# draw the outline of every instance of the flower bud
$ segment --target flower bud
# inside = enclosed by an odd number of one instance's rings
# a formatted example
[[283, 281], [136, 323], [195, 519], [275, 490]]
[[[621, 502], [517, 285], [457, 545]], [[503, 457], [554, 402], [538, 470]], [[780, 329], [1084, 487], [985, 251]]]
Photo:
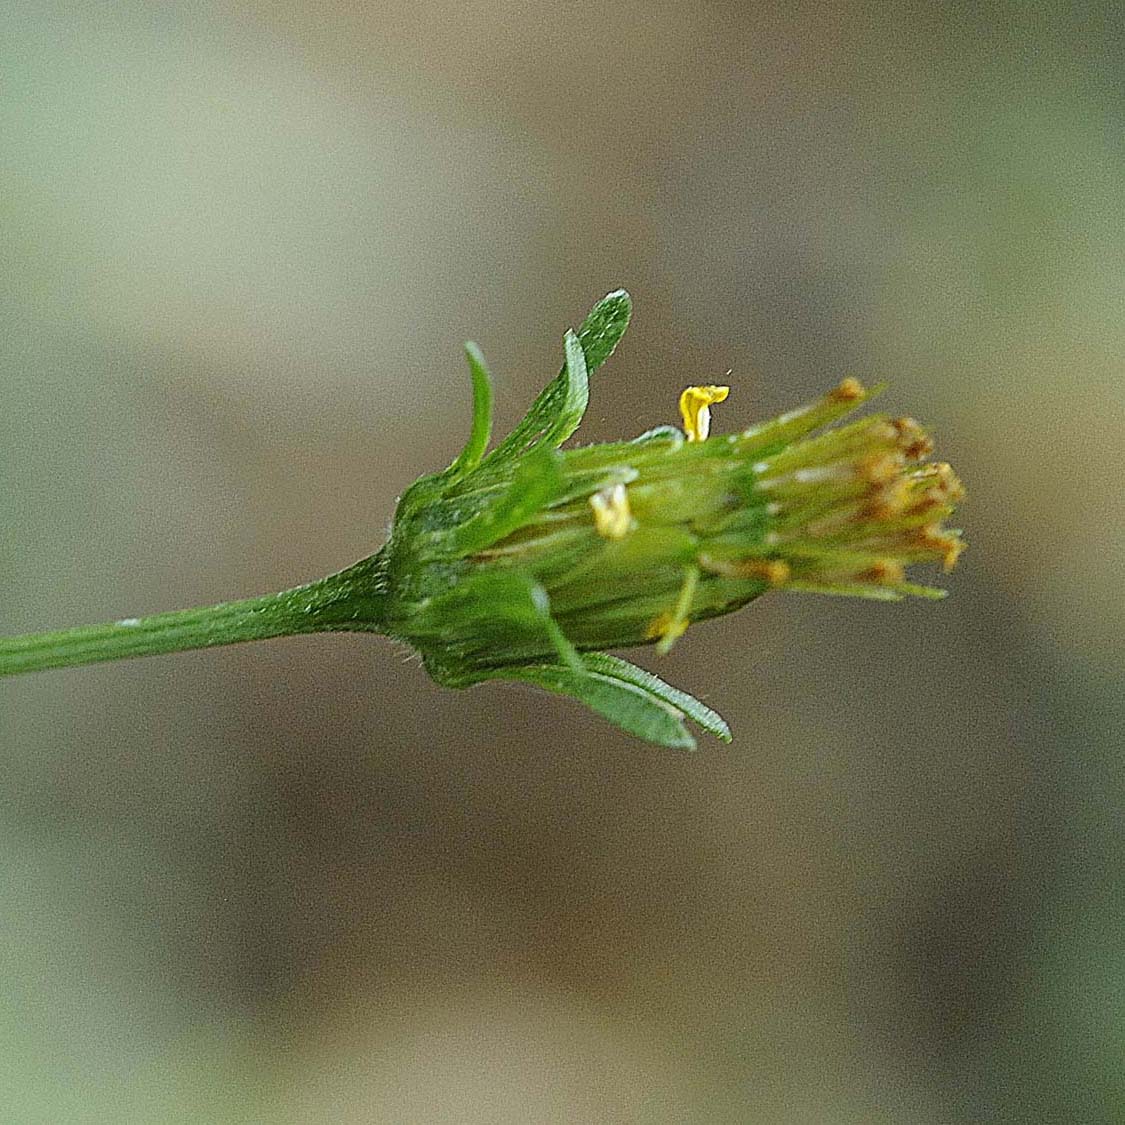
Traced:
[[908, 582], [906, 568], [935, 561], [950, 570], [963, 547], [958, 534], [943, 525], [964, 493], [949, 465], [925, 462], [933, 443], [915, 421], [874, 414], [839, 425], [874, 394], [849, 377], [822, 399], [738, 433], [710, 434], [710, 407], [727, 399], [729, 387], [690, 386], [679, 400], [684, 430], [666, 426], [632, 440], [560, 450], [587, 406], [588, 374], [609, 356], [629, 321], [629, 298], [621, 291], [599, 302], [578, 334], [566, 336], [566, 364], [515, 431], [487, 456], [491, 387], [479, 352], [468, 346], [475, 391], [474, 427], [467, 448], [447, 471], [418, 481], [400, 500], [387, 545], [374, 557], [341, 574], [340, 628], [378, 628], [413, 645], [437, 680], [459, 687], [489, 679], [520, 679], [581, 699], [629, 731], [667, 745], [693, 745], [681, 722], [685, 714], [721, 737], [730, 738], [723, 720], [697, 701], [601, 650], [653, 643], [666, 652], [692, 623], [733, 611], [771, 590], [808, 591], [892, 600], [908, 595], [939, 597], [942, 591]]

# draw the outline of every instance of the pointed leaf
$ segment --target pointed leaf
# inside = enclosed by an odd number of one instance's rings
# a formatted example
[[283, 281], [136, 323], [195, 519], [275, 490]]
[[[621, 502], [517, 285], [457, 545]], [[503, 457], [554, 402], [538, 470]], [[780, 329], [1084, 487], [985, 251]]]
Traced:
[[627, 661], [609, 654], [597, 652], [586, 654], [583, 659], [586, 666], [592, 671], [611, 676], [646, 690], [682, 712], [709, 733], [728, 743], [732, 741], [731, 729], [722, 717], [693, 696], [668, 684], [653, 674]]
[[598, 673], [583, 673], [558, 665], [529, 665], [499, 670], [482, 678], [513, 680], [530, 683], [557, 694], [567, 695], [583, 703], [626, 732], [661, 746], [677, 749], [695, 749], [695, 741], [683, 725], [681, 711], [644, 689], [620, 679]]
[[481, 461], [490, 439], [492, 418], [492, 387], [490, 375], [482, 353], [475, 343], [468, 341], [465, 345], [465, 351], [469, 366], [473, 390], [473, 412], [470, 436], [462, 452], [450, 467], [450, 472], [455, 474], [471, 471]]
[[562, 374], [565, 378], [554, 421], [549, 425], [540, 442], [556, 448], [576, 430], [587, 408], [589, 397], [588, 368], [582, 345], [573, 331], [568, 331], [564, 338], [565, 363]]
[[585, 354], [588, 369], [591, 374], [608, 359], [628, 327], [631, 315], [632, 305], [630, 296], [623, 288], [608, 294], [594, 305], [580, 327], [578, 335]]
[[[488, 458], [490, 463], [500, 463], [520, 454], [542, 441], [558, 446], [571, 436], [581, 420], [588, 397], [587, 379], [610, 355], [627, 328], [631, 311], [631, 299], [626, 291], [618, 290], [609, 294], [594, 306], [577, 333], [578, 349], [570, 343], [574, 333], [567, 333], [567, 361], [560, 373], [539, 395], [525, 417]], [[583, 360], [580, 371], [576, 351], [582, 352]]]

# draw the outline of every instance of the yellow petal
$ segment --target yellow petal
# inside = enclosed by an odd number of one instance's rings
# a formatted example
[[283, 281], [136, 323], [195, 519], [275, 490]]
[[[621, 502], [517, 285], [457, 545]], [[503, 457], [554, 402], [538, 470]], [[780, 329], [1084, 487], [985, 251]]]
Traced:
[[688, 387], [682, 394], [679, 405], [688, 442], [703, 441], [708, 437], [710, 426], [710, 406], [723, 401], [728, 397], [730, 389], [728, 386], [705, 385]]

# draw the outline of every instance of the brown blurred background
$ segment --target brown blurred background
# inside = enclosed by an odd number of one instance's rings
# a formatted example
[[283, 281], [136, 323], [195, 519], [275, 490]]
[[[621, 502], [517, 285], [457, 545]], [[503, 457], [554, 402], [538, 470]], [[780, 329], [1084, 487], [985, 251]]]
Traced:
[[564, 701], [503, 686], [448, 693], [380, 639], [306, 638], [0, 682], [0, 1119], [15, 1122], [720, 1122], [810, 1123], [1115, 1122], [1125, 1118], [1121, 841], [1125, 494], [1121, 487], [1125, 271], [1125, 31], [1118, 4], [401, 3], [59, 4], [10, 0], [0, 17], [0, 631], [64, 626], [268, 591], [337, 569], [376, 548], [400, 490], [456, 453], [470, 418], [461, 340], [478, 339], [497, 374], [498, 425], [510, 426], [560, 362], [562, 334], [608, 289], [625, 284], [637, 306], [631, 332], [594, 387], [585, 440], [631, 435], [674, 418], [680, 387], [734, 373], [716, 428], [739, 428], [853, 375], [891, 381], [887, 408], [921, 417], [968, 484], [967, 554], [944, 603], [886, 606], [790, 596], [690, 631], [669, 659], [640, 658], [728, 715], [737, 741], [687, 757], [641, 745]]

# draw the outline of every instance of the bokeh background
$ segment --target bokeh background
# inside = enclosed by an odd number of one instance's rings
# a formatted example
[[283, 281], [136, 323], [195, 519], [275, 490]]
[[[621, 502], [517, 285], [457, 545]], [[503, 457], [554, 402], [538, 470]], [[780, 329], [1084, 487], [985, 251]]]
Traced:
[[378, 638], [306, 638], [20, 678], [0, 683], [0, 1105], [4, 1122], [719, 1122], [810, 1123], [1115, 1122], [1125, 1117], [1125, 948], [1121, 867], [1125, 488], [1121, 487], [1125, 337], [1125, 29], [1118, 4], [418, 2], [63, 4], [8, 0], [0, 19], [0, 631], [62, 626], [265, 592], [333, 571], [377, 547], [399, 491], [458, 451], [470, 417], [461, 341], [477, 338], [496, 371], [499, 426], [512, 424], [560, 362], [562, 336], [606, 290], [625, 284], [637, 305], [631, 333], [595, 383], [585, 439], [607, 439], [673, 420], [680, 387], [733, 375], [716, 427], [739, 428], [853, 375], [891, 381], [888, 408], [922, 418], [971, 490], [963, 521], [971, 546], [944, 602], [884, 606], [791, 595], [690, 631], [668, 659], [640, 658], [726, 713], [737, 742], [682, 756], [641, 745], [565, 701], [502, 686], [447, 693]]

